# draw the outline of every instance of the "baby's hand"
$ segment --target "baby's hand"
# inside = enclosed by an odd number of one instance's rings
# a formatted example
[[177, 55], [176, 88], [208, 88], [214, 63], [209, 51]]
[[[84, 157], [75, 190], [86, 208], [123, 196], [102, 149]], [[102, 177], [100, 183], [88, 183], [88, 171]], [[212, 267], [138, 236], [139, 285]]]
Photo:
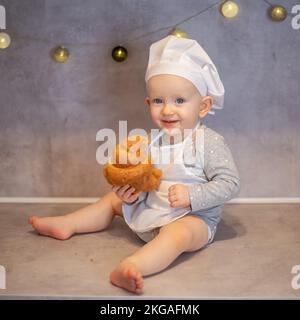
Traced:
[[112, 187], [112, 191], [115, 192], [118, 197], [123, 201], [127, 203], [132, 203], [137, 200], [140, 194], [140, 192], [135, 192], [135, 189], [132, 187], [128, 185], [124, 185], [126, 186], [114, 186]]
[[190, 200], [189, 196], [188, 187], [184, 185], [180, 184], [173, 184], [168, 190], [168, 199], [170, 203], [171, 207], [183, 207], [190, 206]]

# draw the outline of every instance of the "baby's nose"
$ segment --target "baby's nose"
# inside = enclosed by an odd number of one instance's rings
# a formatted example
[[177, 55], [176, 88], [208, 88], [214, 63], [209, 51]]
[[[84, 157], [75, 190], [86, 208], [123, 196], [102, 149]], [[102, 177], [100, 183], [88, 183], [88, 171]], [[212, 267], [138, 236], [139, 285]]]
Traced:
[[172, 106], [170, 104], [166, 103], [163, 108], [162, 110], [162, 114], [165, 115], [173, 114], [174, 112]]

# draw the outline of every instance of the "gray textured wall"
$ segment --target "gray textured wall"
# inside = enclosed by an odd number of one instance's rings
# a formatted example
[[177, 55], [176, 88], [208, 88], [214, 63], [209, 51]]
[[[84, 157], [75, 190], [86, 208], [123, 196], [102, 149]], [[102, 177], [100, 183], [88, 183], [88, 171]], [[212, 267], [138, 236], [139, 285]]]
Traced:
[[[148, 48], [151, 43], [167, 35], [166, 30], [128, 44], [129, 58], [125, 63], [115, 63], [110, 56], [111, 49], [128, 36], [138, 36], [164, 26], [173, 24], [215, 2], [206, 0], [81, 0], [0, 0], [7, 10], [7, 28], [12, 37], [12, 43], [9, 49], [0, 51], [0, 196], [99, 196], [109, 189], [102, 176], [102, 171], [95, 158], [98, 144], [95, 140], [96, 132], [103, 127], [116, 128], [118, 120], [128, 120], [130, 128], [140, 127], [151, 128], [150, 120], [144, 105], [145, 90], [144, 83], [144, 74], [147, 62]], [[300, 102], [299, 92], [300, 68], [300, 31], [292, 30], [290, 17], [282, 23], [271, 22], [266, 16], [266, 4], [259, 0], [240, 0], [240, 15], [234, 20], [223, 19], [215, 8], [181, 26], [206, 49], [218, 67], [226, 89], [225, 108], [215, 116], [208, 116], [203, 122], [225, 136], [235, 157], [242, 180], [241, 197], [294, 197], [300, 194], [299, 138]], [[49, 57], [49, 50], [57, 43], [87, 43], [86, 46], [69, 45], [72, 56], [67, 64], [56, 64]], [[292, 6], [300, 1], [280, 1], [290, 11]], [[29, 41], [26, 36], [48, 41]]]

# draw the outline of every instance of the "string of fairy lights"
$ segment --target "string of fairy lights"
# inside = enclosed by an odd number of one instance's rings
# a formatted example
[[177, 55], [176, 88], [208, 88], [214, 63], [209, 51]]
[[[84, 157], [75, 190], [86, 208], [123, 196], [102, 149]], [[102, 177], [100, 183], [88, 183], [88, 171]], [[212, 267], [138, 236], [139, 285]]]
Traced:
[[[133, 38], [124, 39], [121, 44], [113, 48], [111, 52], [112, 58], [117, 62], [122, 62], [126, 60], [128, 56], [128, 52], [126, 46], [130, 43], [149, 36], [150, 35], [166, 30], [171, 30], [167, 33], [181, 38], [188, 38], [188, 33], [181, 28], [179, 26], [208, 11], [214, 8], [218, 8], [221, 15], [226, 19], [234, 19], [239, 14], [239, 7], [238, 3], [234, 1], [223, 0], [216, 2], [196, 13], [180, 21], [174, 25], [166, 26]], [[98, 46], [101, 44], [99, 43], [64, 43], [64, 45], [57, 45], [50, 49], [50, 55], [55, 62], [64, 63], [68, 61], [70, 57], [70, 52], [69, 47], [94, 45], [92, 46]], [[260, 0], [267, 5], [267, 14], [271, 21], [278, 22], [284, 21], [289, 14], [284, 6], [271, 4], [268, 0]], [[0, 5], [0, 49], [8, 49], [11, 43], [11, 38], [8, 32], [6, 32], [6, 15], [5, 8]], [[53, 45], [53, 41], [46, 39], [39, 39], [22, 35], [13, 34], [13, 39], [15, 39], [44, 42]]]

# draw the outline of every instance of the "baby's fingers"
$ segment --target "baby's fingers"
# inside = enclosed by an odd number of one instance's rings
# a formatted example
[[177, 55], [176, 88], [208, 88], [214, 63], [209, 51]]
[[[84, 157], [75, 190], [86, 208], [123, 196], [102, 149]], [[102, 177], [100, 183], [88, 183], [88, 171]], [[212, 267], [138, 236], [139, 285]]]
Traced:
[[125, 200], [126, 202], [128, 198], [134, 194], [135, 189], [133, 187], [129, 187], [131, 188], [127, 189], [123, 196]]
[[114, 191], [116, 195], [121, 198], [122, 196], [122, 188], [124, 187], [120, 186], [114, 186], [112, 189], [113, 193]]
[[119, 195], [123, 193], [124, 189], [125, 189], [126, 192], [126, 189], [130, 186], [126, 185], [128, 186], [124, 185], [126, 186], [114, 186], [112, 187], [112, 191], [118, 194]]
[[118, 190], [122, 187], [120, 186], [112, 186], [112, 191], [116, 193], [118, 192]]
[[131, 203], [137, 200], [140, 194], [140, 192], [136, 193], [134, 193], [128, 198], [127, 202], [130, 203]]
[[128, 185], [127, 185], [120, 187], [120, 188], [117, 192], [118, 196], [120, 197], [124, 197], [124, 195], [128, 188], [130, 188], [130, 186]]

